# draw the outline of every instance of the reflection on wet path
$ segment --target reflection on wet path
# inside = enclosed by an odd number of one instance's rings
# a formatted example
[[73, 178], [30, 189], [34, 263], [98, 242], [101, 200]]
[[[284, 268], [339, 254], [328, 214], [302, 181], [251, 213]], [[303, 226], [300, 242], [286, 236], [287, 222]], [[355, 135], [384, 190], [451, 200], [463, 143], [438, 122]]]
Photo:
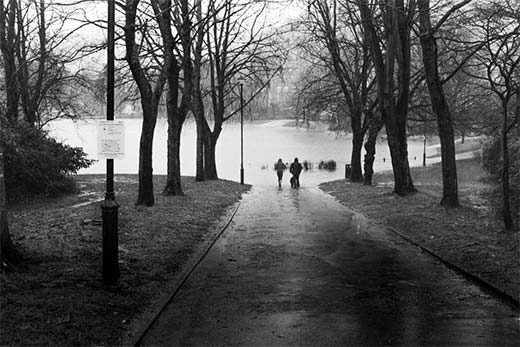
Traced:
[[519, 327], [511, 309], [408, 244], [373, 226], [361, 215], [352, 213], [330, 196], [313, 187], [304, 186], [298, 190], [282, 187], [258, 186], [246, 195], [232, 224], [169, 306], [144, 340], [145, 344], [178, 345], [406, 345], [515, 345], [520, 339]]

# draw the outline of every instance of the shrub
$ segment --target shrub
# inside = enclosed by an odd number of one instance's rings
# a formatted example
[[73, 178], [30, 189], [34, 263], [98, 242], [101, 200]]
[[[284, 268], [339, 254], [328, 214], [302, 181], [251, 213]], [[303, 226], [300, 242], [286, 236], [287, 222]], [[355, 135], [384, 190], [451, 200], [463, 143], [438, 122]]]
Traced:
[[321, 161], [319, 164], [318, 168], [321, 170], [335, 171], [337, 167], [337, 163], [333, 160], [329, 160], [327, 161]]
[[482, 163], [484, 168], [492, 175], [497, 178], [500, 176], [502, 168], [502, 154], [501, 141], [500, 137], [493, 137], [484, 144], [482, 152]]
[[48, 136], [47, 132], [27, 126], [18, 125], [7, 129], [2, 129], [2, 135], [1, 140], [4, 147], [6, 192], [9, 201], [35, 197], [52, 197], [75, 190], [75, 183], [70, 175], [83, 168], [89, 167], [94, 161], [87, 159], [82, 148], [69, 146], [59, 142]]

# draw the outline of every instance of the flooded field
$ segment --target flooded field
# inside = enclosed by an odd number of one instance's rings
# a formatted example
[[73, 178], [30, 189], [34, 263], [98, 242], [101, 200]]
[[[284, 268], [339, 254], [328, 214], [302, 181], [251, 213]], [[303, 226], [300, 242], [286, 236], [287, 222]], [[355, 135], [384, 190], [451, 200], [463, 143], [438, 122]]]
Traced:
[[[351, 135], [341, 135], [328, 131], [325, 124], [315, 123], [309, 128], [294, 128], [292, 120], [275, 120], [275, 121], [248, 123], [244, 124], [244, 163], [246, 183], [259, 184], [269, 184], [276, 180], [272, 168], [277, 158], [282, 158], [284, 162], [292, 162], [296, 156], [301, 162], [308, 161], [315, 169], [304, 172], [301, 178], [303, 184], [315, 184], [345, 177], [345, 164], [350, 162], [351, 148]], [[230, 124], [225, 126], [217, 145], [217, 170], [220, 178], [239, 181], [240, 165], [240, 124]], [[74, 122], [65, 120], [52, 123], [49, 128], [52, 135], [71, 145], [83, 147], [90, 158], [97, 159], [97, 129], [95, 120]], [[141, 119], [125, 119], [125, 159], [115, 160], [115, 173], [138, 173], [138, 151], [141, 128]], [[181, 144], [181, 163], [183, 175], [195, 175], [195, 159], [196, 131], [194, 123], [186, 123], [183, 129]], [[167, 121], [159, 118], [154, 137], [154, 174], [166, 174], [166, 159]], [[389, 151], [385, 141], [380, 141], [377, 146], [376, 160], [374, 164], [375, 171], [387, 170], [391, 169]], [[409, 140], [409, 159], [412, 166], [422, 165], [423, 147], [423, 139]], [[337, 164], [337, 171], [317, 170], [319, 161], [335, 160]], [[105, 161], [100, 161], [79, 173], [105, 173]], [[427, 148], [427, 156], [434, 155], [437, 151], [433, 148]], [[435, 160], [430, 158], [429, 163]]]

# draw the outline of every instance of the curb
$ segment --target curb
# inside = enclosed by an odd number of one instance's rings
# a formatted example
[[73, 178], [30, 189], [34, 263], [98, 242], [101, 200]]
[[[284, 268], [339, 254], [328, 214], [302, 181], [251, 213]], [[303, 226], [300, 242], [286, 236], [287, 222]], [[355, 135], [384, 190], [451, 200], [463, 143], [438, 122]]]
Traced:
[[139, 334], [137, 338], [130, 346], [141, 346], [142, 340], [157, 320], [166, 307], [172, 300], [179, 291], [183, 285], [209, 252], [213, 246], [223, 233], [227, 229], [231, 223], [240, 206], [240, 202], [238, 202], [232, 211], [230, 215], [224, 225], [222, 226], [220, 231], [218, 232], [210, 243], [201, 254], [198, 259], [183, 276], [181, 281], [177, 284], [172, 292], [166, 300], [161, 304], [159, 308], [154, 314], [152, 319], [148, 322], [143, 330]]
[[487, 281], [465, 269], [446, 260], [433, 251], [426, 247], [416, 242], [407, 236], [403, 234], [397, 230], [391, 227], [386, 227], [391, 231], [408, 242], [420, 248], [424, 252], [430, 255], [442, 263], [449, 268], [461, 274], [465, 277], [483, 287], [491, 292], [502, 300], [506, 302], [512, 306], [518, 311], [520, 306], [519, 304], [519, 300], [508, 294], [503, 291]]

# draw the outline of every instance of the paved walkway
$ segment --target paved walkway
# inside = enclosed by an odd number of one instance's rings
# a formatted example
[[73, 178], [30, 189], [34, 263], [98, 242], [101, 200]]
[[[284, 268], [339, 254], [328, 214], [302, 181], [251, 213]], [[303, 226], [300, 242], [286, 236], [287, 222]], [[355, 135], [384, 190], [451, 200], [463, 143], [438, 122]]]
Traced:
[[520, 341], [519, 322], [511, 308], [400, 239], [378, 227], [370, 226], [364, 218], [351, 212], [333, 198], [313, 186], [298, 189], [257, 186], [244, 197], [242, 204], [231, 225], [167, 307], [143, 340], [144, 345], [406, 345], [514, 345]]

